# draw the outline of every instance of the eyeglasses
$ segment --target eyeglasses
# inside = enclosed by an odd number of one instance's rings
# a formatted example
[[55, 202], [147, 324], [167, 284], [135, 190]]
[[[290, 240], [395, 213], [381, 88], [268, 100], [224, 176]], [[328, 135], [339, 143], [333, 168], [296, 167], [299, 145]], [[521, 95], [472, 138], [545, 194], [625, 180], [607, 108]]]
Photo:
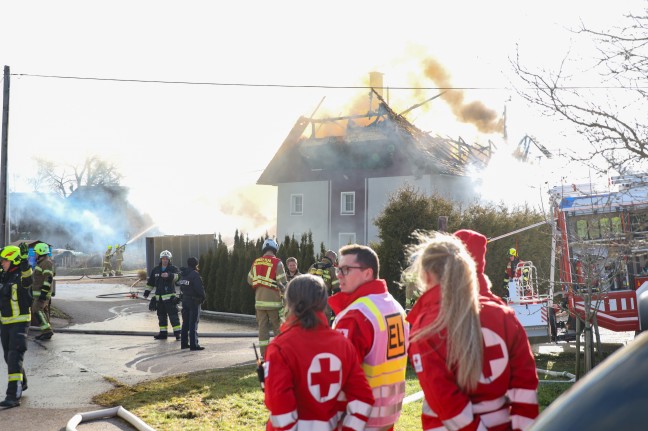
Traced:
[[342, 267], [336, 267], [335, 270], [336, 274], [340, 274], [340, 273], [345, 276], [347, 276], [348, 275], [350, 270], [353, 269], [359, 269], [363, 270], [368, 268], [367, 267], [355, 266], [346, 266]]

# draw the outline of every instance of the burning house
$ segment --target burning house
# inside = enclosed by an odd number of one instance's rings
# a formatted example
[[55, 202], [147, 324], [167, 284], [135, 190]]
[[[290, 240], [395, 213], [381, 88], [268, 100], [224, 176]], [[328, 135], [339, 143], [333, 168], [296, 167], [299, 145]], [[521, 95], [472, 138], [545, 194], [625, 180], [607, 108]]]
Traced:
[[474, 202], [477, 197], [468, 170], [470, 166], [484, 167], [491, 155], [490, 147], [468, 144], [460, 138], [456, 140], [432, 135], [421, 130], [405, 118], [404, 114], [419, 104], [401, 113], [395, 112], [383, 97], [382, 75], [373, 73], [369, 98], [369, 112], [338, 117], [318, 118], [300, 117], [258, 180], [256, 184], [277, 186], [277, 236], [280, 241], [287, 235], [299, 238], [302, 233], [312, 231], [314, 244], [324, 243], [327, 248], [335, 249], [343, 245], [355, 242], [365, 244], [378, 239], [378, 232], [372, 221], [384, 208], [391, 194], [404, 186], [409, 185], [428, 195], [436, 194], [461, 203]]

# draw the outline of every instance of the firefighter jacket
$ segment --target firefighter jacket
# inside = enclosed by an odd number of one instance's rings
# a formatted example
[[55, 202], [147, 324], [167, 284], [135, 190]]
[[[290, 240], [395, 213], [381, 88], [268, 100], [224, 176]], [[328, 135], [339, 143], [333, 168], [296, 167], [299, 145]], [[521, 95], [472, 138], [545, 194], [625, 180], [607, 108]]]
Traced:
[[34, 298], [46, 300], [50, 298], [52, 293], [52, 288], [53, 278], [55, 274], [52, 259], [46, 255], [44, 256], [39, 256], [36, 262], [33, 272], [32, 294]]
[[182, 268], [180, 275], [180, 279], [178, 282], [182, 296], [182, 302], [188, 301], [198, 305], [202, 304], [206, 298], [205, 291], [202, 280], [198, 271], [191, 268]]
[[[179, 269], [169, 262], [168, 266], [166, 268], [162, 268], [161, 264], [153, 268], [147, 282], [146, 291], [154, 291], [157, 301], [164, 301], [172, 299], [176, 297], [175, 283], [179, 280]], [[165, 273], [169, 274], [166, 278], [161, 276]]]
[[104, 255], [103, 262], [104, 265], [109, 265], [111, 262], [112, 255], [111, 249], [107, 249]]
[[[458, 387], [454, 370], [446, 365], [447, 349], [445, 331], [411, 342], [409, 349], [409, 357], [418, 377], [425, 396], [422, 411], [422, 429], [483, 430], [526, 430], [538, 415], [537, 389], [538, 381], [535, 362], [526, 333], [511, 308], [480, 296], [480, 317], [484, 346], [482, 373], [477, 388], [467, 393]], [[436, 287], [424, 292], [406, 318], [412, 325], [412, 336], [435, 321], [441, 306], [440, 288]]]
[[525, 262], [520, 260], [520, 259], [516, 257], [511, 261], [510, 259], [505, 270], [505, 277], [504, 281], [509, 282], [513, 278], [523, 277], [526, 282], [528, 275], [528, 268], [521, 268]]
[[335, 269], [331, 260], [324, 256], [319, 262], [315, 262], [309, 269], [308, 273], [322, 277], [327, 287], [327, 290], [330, 295], [339, 291], [339, 281], [336, 274]]
[[31, 306], [33, 299], [30, 289], [32, 282], [32, 268], [25, 259], [20, 266], [11, 265], [10, 269], [6, 272], [0, 272], [0, 323], [4, 325], [18, 323], [29, 323], [31, 320]]
[[286, 278], [285, 271], [282, 261], [272, 254], [266, 254], [254, 260], [247, 278], [248, 282], [255, 291], [255, 308], [261, 310], [279, 310], [282, 306], [282, 293], [285, 287], [285, 282]]
[[367, 428], [381, 428], [396, 423], [399, 417], [405, 392], [405, 377], [407, 362], [407, 349], [409, 337], [409, 325], [405, 319], [405, 312], [400, 304], [388, 293], [385, 281], [378, 279], [361, 285], [351, 294], [340, 292], [329, 298], [329, 305], [336, 315], [333, 328], [346, 336], [356, 348], [364, 372], [373, 391], [375, 402], [367, 424]]
[[326, 316], [321, 312], [317, 314], [321, 323], [310, 329], [305, 329], [299, 325], [298, 321], [290, 320], [281, 326], [281, 333], [271, 341], [267, 349], [264, 366], [265, 396], [265, 404], [270, 412], [270, 418], [265, 430], [294, 430], [299, 429], [329, 431], [340, 429], [346, 431], [362, 431], [374, 401], [372, 393], [358, 361], [354, 347], [341, 334], [329, 328]]

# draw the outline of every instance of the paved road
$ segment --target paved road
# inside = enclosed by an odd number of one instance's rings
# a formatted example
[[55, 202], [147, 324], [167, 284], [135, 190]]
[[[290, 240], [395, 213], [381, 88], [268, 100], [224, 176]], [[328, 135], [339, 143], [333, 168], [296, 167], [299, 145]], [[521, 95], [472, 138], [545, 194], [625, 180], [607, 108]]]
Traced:
[[[230, 322], [204, 318], [200, 322], [199, 333], [206, 334], [200, 341], [206, 350], [194, 352], [180, 349], [179, 343], [173, 339], [161, 341], [152, 338], [158, 327], [156, 313], [148, 311], [148, 302], [123, 295], [97, 299], [97, 295], [112, 294], [129, 291], [129, 286], [117, 284], [66, 284], [58, 282], [54, 304], [73, 318], [69, 321], [53, 318], [56, 333], [50, 341], [38, 341], [33, 338], [38, 332], [30, 334], [24, 366], [29, 379], [29, 388], [25, 393], [20, 407], [0, 412], [0, 423], [15, 420], [18, 428], [29, 430], [64, 430], [67, 422], [77, 413], [102, 409], [91, 402], [92, 397], [113, 388], [107, 377], [127, 385], [168, 375], [249, 363], [255, 358], [251, 345], [255, 340], [256, 328], [253, 319], [243, 323]], [[80, 424], [78, 431], [91, 430], [132, 429], [118, 419], [101, 423]], [[6, 365], [3, 360], [0, 364], [0, 388], [6, 388]]]

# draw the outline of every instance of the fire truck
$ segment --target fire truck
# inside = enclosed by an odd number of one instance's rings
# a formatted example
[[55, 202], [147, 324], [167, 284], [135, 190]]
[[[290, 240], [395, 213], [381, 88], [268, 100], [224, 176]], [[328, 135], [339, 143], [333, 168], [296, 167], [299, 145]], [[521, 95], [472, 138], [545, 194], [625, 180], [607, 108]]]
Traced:
[[599, 326], [614, 331], [640, 331], [648, 327], [648, 280], [648, 174], [613, 177], [601, 187], [591, 184], [564, 184], [550, 189], [550, 203], [555, 224], [553, 237], [558, 273], [558, 288], [567, 300], [569, 311], [583, 320], [594, 315]]

